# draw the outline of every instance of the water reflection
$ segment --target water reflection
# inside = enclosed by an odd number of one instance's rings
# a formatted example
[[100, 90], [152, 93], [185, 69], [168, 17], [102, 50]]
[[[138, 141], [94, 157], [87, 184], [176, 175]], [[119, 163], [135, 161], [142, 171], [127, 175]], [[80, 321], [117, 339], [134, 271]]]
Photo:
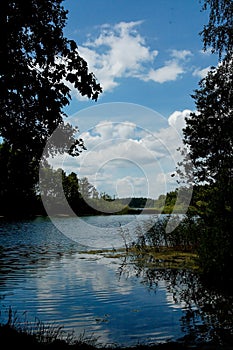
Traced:
[[119, 268], [119, 276], [125, 276], [129, 277], [136, 276], [145, 287], [152, 290], [156, 293], [162, 281], [166, 289], [166, 297], [172, 308], [182, 307], [183, 312], [180, 319], [181, 323], [181, 330], [186, 335], [181, 338], [187, 342], [195, 344], [201, 342], [213, 342], [217, 344], [232, 345], [233, 341], [233, 296], [216, 289], [210, 289], [205, 283], [199, 274], [187, 269], [163, 268], [152, 267], [153, 263], [153, 258], [149, 257], [148, 260], [144, 259], [142, 260], [136, 256], [128, 256], [122, 261], [122, 265]]
[[41, 269], [46, 268], [51, 260], [59, 260], [63, 255], [68, 254], [68, 255], [82, 249], [78, 244], [72, 241], [55, 229], [49, 219], [43, 218], [39, 218], [35, 220], [7, 221], [1, 219], [0, 224], [0, 285], [10, 283], [12, 286], [18, 278], [27, 277]]
[[[26, 310], [30, 319], [36, 316], [44, 322], [54, 322], [64, 325], [66, 330], [74, 330], [77, 335], [85, 330], [87, 334], [93, 334], [103, 343], [116, 343], [126, 345], [131, 345], [140, 342], [158, 342], [177, 339], [185, 336], [189, 341], [212, 340], [220, 342], [226, 341], [232, 336], [233, 314], [233, 298], [217, 292], [206, 287], [199, 275], [189, 270], [155, 268], [154, 260], [143, 261], [136, 256], [114, 257], [117, 252], [106, 255], [100, 252], [89, 254], [82, 244], [81, 238], [85, 233], [80, 233], [80, 242], [76, 243], [59, 232], [48, 219], [37, 218], [37, 220], [17, 222], [0, 222], [0, 305], [2, 310], [10, 306], [21, 314]], [[63, 225], [74, 225], [73, 219], [59, 219]], [[110, 236], [105, 244], [111, 246], [112, 237]], [[90, 231], [90, 240], [98, 237], [92, 238], [97, 232]], [[105, 218], [98, 218], [98, 223]], [[74, 229], [78, 232], [77, 223]], [[85, 238], [86, 242], [88, 238], [87, 232]], [[118, 243], [122, 244], [120, 236]]]

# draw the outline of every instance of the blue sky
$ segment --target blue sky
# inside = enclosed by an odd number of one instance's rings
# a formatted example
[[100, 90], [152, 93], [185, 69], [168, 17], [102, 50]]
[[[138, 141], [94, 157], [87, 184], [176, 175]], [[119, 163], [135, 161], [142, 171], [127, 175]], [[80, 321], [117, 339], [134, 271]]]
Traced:
[[191, 111], [195, 109], [194, 101], [190, 96], [197, 87], [200, 79], [205, 76], [210, 66], [217, 65], [217, 57], [202, 51], [202, 42], [199, 33], [208, 19], [208, 12], [201, 12], [201, 3], [197, 0], [88, 0], [68, 0], [63, 3], [69, 12], [65, 35], [78, 43], [80, 55], [85, 58], [104, 90], [98, 101], [94, 102], [81, 97], [72, 89], [72, 100], [66, 111], [72, 123], [78, 125], [88, 150], [80, 157], [74, 160], [67, 157], [53, 161], [56, 166], [63, 165], [67, 171], [76, 171], [79, 177], [87, 176], [100, 192], [105, 192], [119, 196], [149, 196], [155, 198], [160, 194], [178, 187], [175, 179], [170, 177], [181, 157], [176, 150], [182, 143], [182, 129], [185, 125], [184, 118]]
[[[204, 73], [206, 68], [216, 64], [216, 57], [208, 54], [203, 54], [201, 38], [199, 34], [208, 19], [208, 12], [202, 12], [199, 0], [118, 0], [114, 1], [110, 0], [68, 0], [63, 3], [69, 11], [69, 15], [65, 33], [70, 38], [74, 39], [80, 47], [80, 52], [87, 60], [100, 82], [104, 87], [104, 94], [99, 98], [99, 103], [112, 102], [127, 102], [141, 104], [154, 109], [168, 117], [174, 110], [191, 109], [195, 107], [190, 95], [197, 86], [199, 79]], [[106, 68], [101, 70], [97, 67], [101, 62], [95, 61], [94, 53], [99, 53], [99, 59], [105, 57]], [[118, 59], [122, 66], [118, 69], [106, 64], [112, 64], [110, 53], [111, 49], [112, 59]], [[70, 108], [71, 112], [75, 110], [76, 106], [74, 100]], [[171, 68], [167, 77], [165, 66]], [[138, 64], [138, 70], [134, 71], [135, 64]], [[152, 71], [157, 71], [157, 76], [153, 76]], [[160, 68], [164, 68], [163, 72], [158, 73]], [[81, 105], [77, 105], [78, 110]]]

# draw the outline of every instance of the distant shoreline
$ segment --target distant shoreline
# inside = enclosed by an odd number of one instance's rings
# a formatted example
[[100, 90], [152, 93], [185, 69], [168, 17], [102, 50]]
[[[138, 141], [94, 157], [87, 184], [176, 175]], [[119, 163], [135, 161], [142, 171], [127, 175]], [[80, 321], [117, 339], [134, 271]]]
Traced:
[[[167, 215], [171, 214], [170, 212], [165, 212], [158, 209], [152, 208], [141, 208], [143, 209], [135, 208], [130, 208], [126, 211], [121, 213], [122, 212], [108, 213], [103, 212], [89, 213], [81, 213], [83, 214], [74, 213], [74, 215], [72, 215], [64, 213], [52, 213], [52, 215], [48, 215], [47, 213], [43, 214], [29, 214], [21, 215], [23, 214], [17, 215], [0, 215], [0, 219], [17, 219], [25, 219], [41, 217], [51, 217], [49, 216], [55, 217], [66, 218], [73, 217], [100, 216], [104, 216], [117, 215], [121, 216], [128, 215], [149, 215], [147, 214], [154, 215]], [[172, 213], [173, 214], [184, 214], [176, 211]]]

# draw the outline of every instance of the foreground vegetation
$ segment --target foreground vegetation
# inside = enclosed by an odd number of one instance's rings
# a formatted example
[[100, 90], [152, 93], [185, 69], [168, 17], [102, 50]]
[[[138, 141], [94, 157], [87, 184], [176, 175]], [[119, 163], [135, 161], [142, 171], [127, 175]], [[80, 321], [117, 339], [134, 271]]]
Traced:
[[37, 319], [34, 323], [24, 322], [17, 317], [17, 313], [9, 309], [9, 316], [7, 322], [0, 324], [0, 334], [1, 350], [16, 349], [14, 348], [29, 350], [33, 349], [38, 350], [98, 350], [96, 349], [104, 350], [111, 349], [120, 350], [124, 349], [133, 350], [180, 350], [191, 349], [214, 350], [231, 350], [233, 347], [231, 342], [232, 338], [228, 339], [221, 346], [215, 342], [210, 342], [207, 344], [199, 342], [199, 344], [195, 346], [192, 342], [192, 338], [183, 338], [176, 342], [172, 341], [164, 343], [146, 345], [144, 344], [140, 344], [128, 347], [123, 347], [116, 345], [108, 346], [98, 343], [98, 340], [93, 337], [87, 337], [84, 332], [76, 339], [73, 334], [66, 333], [61, 326], [57, 326], [53, 324], [45, 324]]

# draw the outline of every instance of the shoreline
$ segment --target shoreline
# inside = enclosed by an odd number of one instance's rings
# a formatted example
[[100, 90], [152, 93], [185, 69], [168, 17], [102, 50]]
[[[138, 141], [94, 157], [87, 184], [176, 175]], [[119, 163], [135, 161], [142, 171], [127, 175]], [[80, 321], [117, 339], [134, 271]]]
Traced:
[[[196, 343], [186, 337], [175, 341], [168, 341], [163, 343], [147, 344], [139, 344], [131, 346], [124, 346], [115, 344], [111, 346], [96, 343], [96, 339], [87, 339], [80, 337], [80, 339], [63, 340], [54, 335], [54, 338], [43, 339], [43, 334], [33, 334], [29, 331], [20, 329], [18, 330], [16, 326], [12, 326], [8, 324], [2, 325], [0, 323], [0, 332], [1, 350], [8, 350], [12, 348], [18, 348], [40, 350], [189, 350], [233, 350], [231, 339], [229, 339], [230, 343], [223, 344], [219, 344], [216, 342], [204, 342]], [[56, 328], [54, 328], [54, 334], [56, 333]]]

